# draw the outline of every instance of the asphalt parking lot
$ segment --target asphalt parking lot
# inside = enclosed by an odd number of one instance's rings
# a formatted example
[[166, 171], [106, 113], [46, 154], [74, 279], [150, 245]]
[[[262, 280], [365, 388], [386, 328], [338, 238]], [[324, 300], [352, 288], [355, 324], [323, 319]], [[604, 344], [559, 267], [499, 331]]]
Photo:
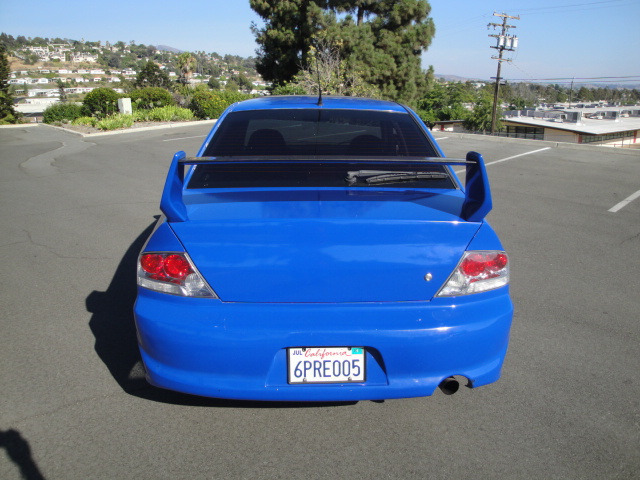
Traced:
[[143, 380], [132, 317], [135, 259], [155, 220], [162, 186], [172, 154], [181, 149], [194, 155], [210, 126], [200, 125], [117, 135], [82, 137], [45, 126], [0, 129], [0, 250], [2, 259], [0, 361], [0, 478], [86, 479], [90, 478], [189, 479], [364, 478], [493, 479], [497, 478], [620, 479], [640, 478], [640, 274], [640, 198], [610, 212], [640, 188], [640, 152], [597, 147], [570, 148], [539, 142], [439, 133], [440, 145], [453, 158], [474, 149], [485, 154], [495, 205], [488, 218], [510, 255], [515, 313], [510, 346], [500, 382], [449, 396], [440, 393], [424, 398], [342, 404], [293, 404], [237, 402], [191, 397], [149, 387]]

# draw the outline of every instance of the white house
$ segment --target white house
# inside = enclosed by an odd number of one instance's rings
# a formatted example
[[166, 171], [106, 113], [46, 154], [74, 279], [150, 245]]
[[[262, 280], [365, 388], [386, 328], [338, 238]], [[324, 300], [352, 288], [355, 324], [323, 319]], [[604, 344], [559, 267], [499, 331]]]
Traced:
[[32, 89], [28, 91], [28, 97], [59, 97], [60, 93], [59, 93], [58, 89]]
[[95, 63], [97, 60], [97, 56], [96, 56], [89, 54], [83, 53], [79, 53], [81, 54], [74, 54], [72, 57], [72, 62], [77, 63], [83, 62], [90, 63]]

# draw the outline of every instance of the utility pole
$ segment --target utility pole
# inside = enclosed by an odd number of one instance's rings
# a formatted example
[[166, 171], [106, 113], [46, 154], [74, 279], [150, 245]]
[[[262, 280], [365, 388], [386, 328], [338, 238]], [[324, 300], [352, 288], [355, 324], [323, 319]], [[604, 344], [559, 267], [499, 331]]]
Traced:
[[519, 16], [510, 16], [504, 13], [500, 14], [494, 12], [492, 16], [500, 17], [503, 19], [502, 23], [489, 23], [487, 28], [493, 26], [495, 31], [495, 27], [500, 27], [502, 32], [498, 35], [494, 34], [488, 36], [497, 38], [497, 45], [490, 47], [498, 50], [498, 56], [492, 56], [492, 59], [498, 60], [498, 63], [493, 103], [491, 127], [491, 133], [494, 134], [496, 129], [497, 111], [497, 107], [500, 81], [501, 67], [503, 61], [511, 61], [511, 59], [503, 59], [503, 51], [515, 51], [518, 45], [518, 40], [517, 36], [510, 36], [506, 34], [510, 28], [517, 28], [513, 25], [508, 25], [506, 20], [510, 19], [519, 20]]
[[571, 107], [572, 101], [572, 97], [573, 87], [575, 78], [576, 77], [572, 78], [570, 90], [569, 107], [570, 109]]

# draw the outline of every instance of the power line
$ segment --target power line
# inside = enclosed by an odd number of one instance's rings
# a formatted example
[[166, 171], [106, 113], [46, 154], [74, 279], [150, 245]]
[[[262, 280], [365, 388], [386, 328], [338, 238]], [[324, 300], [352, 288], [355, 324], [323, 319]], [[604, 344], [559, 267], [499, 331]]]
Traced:
[[[573, 4], [557, 5], [544, 7], [539, 7], [526, 9], [519, 11], [522, 13], [545, 10], [552, 10], [571, 7], [579, 7], [595, 5], [601, 4], [605, 4], [618, 3], [622, 1], [628, 1], [626, 0], [604, 0], [602, 1], [592, 2]], [[606, 5], [602, 5], [603, 7]]]
[[[604, 81], [600, 80], [588, 81], [581, 81], [575, 83], [586, 84], [609, 84], [607, 85], [615, 84], [632, 83], [630, 84], [636, 83], [640, 83], [640, 79], [625, 79], [627, 80], [611, 81]], [[559, 84], [570, 84], [573, 82], [570, 80], [566, 80], [562, 81], [554, 81], [542, 82], [540, 83]], [[502, 79], [511, 82], [515, 81], [512, 79]], [[531, 82], [530, 80], [526, 80], [523, 82]]]
[[557, 80], [593, 80], [616, 79], [640, 79], [640, 75], [633, 75], [631, 76], [611, 76], [589, 77], [563, 77], [541, 78], [523, 78], [509, 79], [512, 80], [534, 80], [538, 81]]

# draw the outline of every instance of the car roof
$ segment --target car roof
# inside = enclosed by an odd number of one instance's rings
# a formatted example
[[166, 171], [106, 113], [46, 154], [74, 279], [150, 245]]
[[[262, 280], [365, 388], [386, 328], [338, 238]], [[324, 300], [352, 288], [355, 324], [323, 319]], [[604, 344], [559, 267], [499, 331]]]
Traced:
[[318, 105], [318, 96], [269, 96], [256, 98], [240, 102], [232, 106], [230, 111], [264, 110], [273, 109], [335, 109], [368, 110], [385, 111], [407, 113], [406, 108], [399, 104], [394, 102], [366, 98], [329, 96], [322, 97], [322, 105]]

